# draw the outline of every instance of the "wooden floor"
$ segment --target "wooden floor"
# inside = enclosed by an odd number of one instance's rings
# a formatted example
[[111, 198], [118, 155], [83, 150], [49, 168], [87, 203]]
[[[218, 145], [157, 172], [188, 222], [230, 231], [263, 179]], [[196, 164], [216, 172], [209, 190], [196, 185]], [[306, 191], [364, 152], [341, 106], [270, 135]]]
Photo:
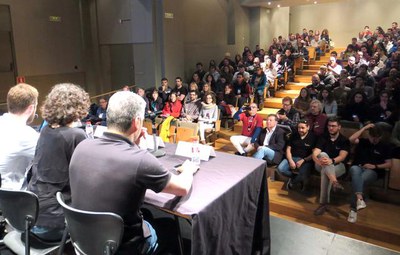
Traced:
[[387, 248], [400, 251], [400, 206], [378, 202], [373, 200], [366, 201], [368, 207], [358, 212], [358, 221], [354, 224], [347, 222], [347, 218], [349, 210], [349, 203], [347, 195], [335, 195], [331, 198], [332, 202], [331, 211], [321, 216], [314, 216], [313, 212], [318, 206], [318, 190], [312, 190], [307, 196], [298, 191], [287, 191], [284, 182], [279, 181], [269, 182], [270, 214], [278, 217], [296, 222], [353, 238]]

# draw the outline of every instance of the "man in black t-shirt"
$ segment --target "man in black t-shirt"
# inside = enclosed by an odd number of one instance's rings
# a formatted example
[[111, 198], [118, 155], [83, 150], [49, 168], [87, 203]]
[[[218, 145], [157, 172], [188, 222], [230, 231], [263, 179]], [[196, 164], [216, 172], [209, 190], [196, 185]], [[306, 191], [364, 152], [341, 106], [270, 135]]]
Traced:
[[330, 199], [329, 194], [332, 185], [335, 190], [343, 190], [343, 186], [338, 183], [337, 178], [345, 173], [346, 169], [343, 163], [346, 159], [350, 150], [350, 145], [349, 140], [340, 133], [341, 125], [339, 120], [335, 117], [328, 118], [328, 135], [326, 136], [320, 137], [314, 150], [312, 157], [315, 163], [315, 169], [321, 172], [321, 182], [320, 201], [320, 205], [314, 212], [315, 215], [321, 215], [328, 209], [327, 205]]
[[[392, 146], [383, 142], [382, 143], [383, 130], [379, 127], [373, 124], [368, 124], [358, 131], [356, 132], [349, 138], [350, 142], [357, 145], [354, 162], [350, 169], [350, 173], [352, 178], [352, 188], [353, 192], [351, 202], [351, 209], [348, 218], [348, 222], [355, 223], [357, 220], [357, 211], [366, 207], [363, 197], [363, 191], [365, 186], [372, 183], [377, 180], [379, 176], [383, 176], [386, 169], [391, 167], [391, 152]], [[369, 130], [368, 139], [359, 137], [367, 130]]]
[[143, 133], [142, 126], [144, 118], [145, 102], [139, 95], [128, 92], [117, 92], [110, 98], [107, 113], [108, 121], [107, 131], [98, 139], [86, 139], [77, 146], [71, 159], [69, 170], [72, 202], [73, 207], [81, 210], [111, 212], [118, 214], [124, 219], [124, 233], [119, 251], [130, 254], [135, 254], [139, 251], [143, 254], [152, 254], [157, 246], [157, 236], [152, 226], [143, 219], [140, 209], [143, 203], [146, 190], [150, 189], [156, 192], [165, 192], [184, 197], [190, 190], [193, 178], [193, 173], [198, 169], [190, 162], [185, 162], [180, 175], [174, 175], [164, 168], [158, 160], [146, 150], [141, 150], [137, 145]]
[[188, 89], [183, 85], [183, 82], [181, 77], [176, 77], [175, 80], [175, 87], [172, 91], [172, 92], [176, 92], [177, 98], [179, 100], [182, 102], [184, 102], [185, 97], [188, 93]]
[[[308, 181], [313, 164], [312, 163], [312, 150], [315, 146], [316, 138], [312, 132], [309, 132], [310, 127], [306, 120], [302, 120], [298, 123], [297, 132], [292, 135], [286, 149], [286, 158], [278, 165], [278, 170], [281, 174], [290, 178], [287, 184], [287, 189], [292, 189], [296, 184], [303, 183], [303, 189]], [[298, 173], [297, 175], [292, 172], [297, 169]]]

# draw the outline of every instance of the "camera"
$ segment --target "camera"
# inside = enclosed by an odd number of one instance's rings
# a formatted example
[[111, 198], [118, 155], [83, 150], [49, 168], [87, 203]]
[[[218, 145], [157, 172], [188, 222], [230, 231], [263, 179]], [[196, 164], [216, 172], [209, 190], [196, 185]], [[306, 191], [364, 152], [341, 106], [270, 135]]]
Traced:
[[244, 106], [241, 108], [245, 111], [250, 111], [251, 109], [251, 107], [249, 106]]

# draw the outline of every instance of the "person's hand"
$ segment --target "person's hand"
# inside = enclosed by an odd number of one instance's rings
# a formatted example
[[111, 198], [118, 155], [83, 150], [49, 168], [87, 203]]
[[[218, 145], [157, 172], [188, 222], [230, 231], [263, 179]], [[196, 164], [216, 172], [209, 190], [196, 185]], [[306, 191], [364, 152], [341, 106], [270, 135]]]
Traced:
[[354, 116], [353, 119], [354, 122], [360, 122], [359, 117], [358, 116]]
[[290, 169], [295, 169], [296, 168], [296, 164], [293, 160], [289, 160], [289, 163]]
[[366, 129], [366, 130], [374, 127], [375, 125], [372, 123], [367, 124], [364, 128]]
[[320, 158], [320, 160], [319, 160], [321, 165], [324, 166], [325, 166], [329, 165], [333, 163], [331, 159], [326, 157], [322, 157], [324, 158]]
[[376, 166], [373, 164], [372, 164], [366, 163], [368, 164], [364, 164], [362, 167], [366, 169], [370, 169], [371, 170], [376, 169]]
[[392, 112], [390, 111], [385, 111], [386, 118], [389, 118], [392, 114]]
[[302, 159], [296, 162], [296, 167], [299, 168], [300, 168], [305, 161], [306, 160]]

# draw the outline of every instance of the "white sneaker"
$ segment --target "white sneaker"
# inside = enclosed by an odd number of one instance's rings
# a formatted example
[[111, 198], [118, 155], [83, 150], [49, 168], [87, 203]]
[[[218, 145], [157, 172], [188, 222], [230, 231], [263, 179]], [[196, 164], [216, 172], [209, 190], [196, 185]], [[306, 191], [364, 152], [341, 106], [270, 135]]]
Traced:
[[366, 204], [364, 201], [364, 200], [361, 199], [357, 199], [357, 207], [356, 205], [357, 210], [360, 210], [366, 208], [367, 205]]
[[352, 210], [349, 212], [348, 220], [347, 218], [348, 222], [353, 223], [355, 223], [357, 220], [357, 212], [356, 212]]

